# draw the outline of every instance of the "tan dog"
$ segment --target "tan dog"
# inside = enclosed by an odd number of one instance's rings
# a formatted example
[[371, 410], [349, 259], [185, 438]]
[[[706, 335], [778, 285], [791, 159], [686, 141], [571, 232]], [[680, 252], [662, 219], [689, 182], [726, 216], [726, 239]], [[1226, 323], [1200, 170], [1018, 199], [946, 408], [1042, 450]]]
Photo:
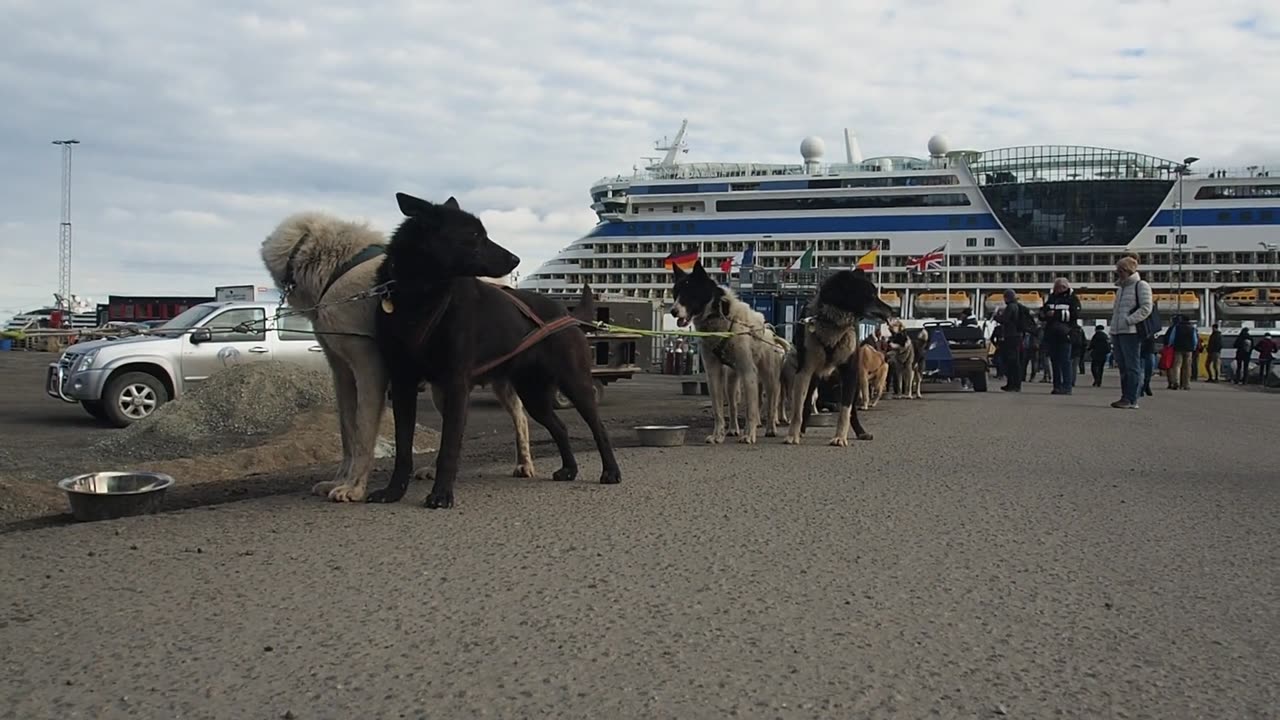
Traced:
[[[313, 493], [339, 502], [360, 502], [365, 499], [369, 475], [374, 465], [374, 450], [387, 396], [388, 377], [374, 340], [375, 314], [380, 299], [375, 296], [352, 301], [347, 300], [374, 287], [376, 271], [382, 262], [386, 238], [366, 224], [349, 222], [321, 212], [305, 212], [286, 217], [262, 243], [261, 257], [276, 286], [286, 294], [290, 307], [300, 309], [311, 322], [334, 377], [344, 457], [333, 480], [315, 484]], [[513, 419], [517, 444], [516, 477], [533, 477], [534, 469], [529, 442], [528, 422], [521, 402], [510, 385], [494, 382], [493, 393]]]
[[[860, 401], [858, 408], [862, 410], [867, 410], [876, 406], [878, 402], [885, 394], [889, 369], [884, 353], [871, 345], [864, 343], [859, 346], [859, 393]], [[870, 392], [875, 389], [875, 395], [873, 400]]]

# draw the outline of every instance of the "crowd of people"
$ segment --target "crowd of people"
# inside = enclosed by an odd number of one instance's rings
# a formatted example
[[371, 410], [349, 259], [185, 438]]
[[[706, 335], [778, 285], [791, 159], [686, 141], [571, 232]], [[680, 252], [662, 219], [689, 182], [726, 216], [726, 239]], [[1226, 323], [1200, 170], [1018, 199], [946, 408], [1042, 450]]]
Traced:
[[[1108, 329], [1098, 324], [1091, 338], [1085, 340], [1079, 301], [1066, 278], [1055, 279], [1051, 293], [1036, 314], [1019, 302], [1015, 291], [1005, 290], [1003, 306], [996, 312], [992, 338], [996, 376], [1005, 378], [1004, 392], [1020, 392], [1024, 381], [1033, 381], [1038, 373], [1044, 383], [1053, 382], [1052, 394], [1071, 395], [1078, 375], [1085, 375], [1085, 357], [1089, 358], [1093, 387], [1100, 387], [1107, 367], [1119, 367], [1121, 382], [1121, 397], [1110, 405], [1119, 409], [1138, 409], [1139, 396], [1152, 396], [1151, 382], [1157, 370], [1163, 373], [1169, 390], [1187, 390], [1199, 374], [1200, 359], [1204, 356], [1207, 383], [1219, 382], [1224, 337], [1216, 323], [1208, 337], [1203, 339], [1190, 315], [1172, 316], [1163, 338], [1159, 334], [1162, 329], [1150, 284], [1140, 277], [1138, 255], [1131, 253], [1122, 256], [1115, 268], [1117, 292]], [[1256, 344], [1248, 328], [1242, 328], [1234, 343], [1235, 360], [1229, 380], [1237, 385], [1247, 383], [1253, 353], [1257, 352], [1259, 372], [1264, 380], [1269, 377], [1278, 346], [1268, 331]]]

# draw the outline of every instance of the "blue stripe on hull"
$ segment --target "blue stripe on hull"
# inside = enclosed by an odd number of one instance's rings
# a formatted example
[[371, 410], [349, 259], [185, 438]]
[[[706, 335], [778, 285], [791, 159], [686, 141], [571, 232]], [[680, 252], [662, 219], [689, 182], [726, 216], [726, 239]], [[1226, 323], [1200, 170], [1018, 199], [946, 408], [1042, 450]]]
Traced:
[[588, 233], [587, 237], [613, 237], [659, 235], [765, 235], [837, 233], [1000, 230], [999, 225], [993, 215], [985, 212], [968, 214], [851, 216], [845, 217], [800, 217], [681, 221], [672, 220], [656, 221], [630, 220], [618, 223], [606, 223], [598, 226]]
[[[1248, 208], [1201, 209], [1184, 210], [1182, 221], [1183, 226], [1272, 225], [1280, 224], [1280, 207], [1254, 207]], [[1166, 209], [1158, 212], [1149, 225], [1152, 228], [1175, 228], [1178, 224], [1178, 210]]]

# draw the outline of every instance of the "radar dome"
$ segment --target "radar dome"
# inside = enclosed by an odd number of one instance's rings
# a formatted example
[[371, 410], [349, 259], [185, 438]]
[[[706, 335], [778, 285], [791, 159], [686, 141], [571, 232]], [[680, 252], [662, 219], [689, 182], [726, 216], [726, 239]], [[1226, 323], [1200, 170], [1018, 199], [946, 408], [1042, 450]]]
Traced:
[[941, 134], [935, 134], [928, 140], [928, 150], [931, 156], [940, 157], [946, 155], [949, 150], [949, 142], [946, 136]]
[[823, 156], [825, 151], [825, 146], [824, 142], [820, 137], [814, 136], [810, 136], [803, 139], [800, 146], [800, 151], [802, 156], [805, 161], [815, 161]]

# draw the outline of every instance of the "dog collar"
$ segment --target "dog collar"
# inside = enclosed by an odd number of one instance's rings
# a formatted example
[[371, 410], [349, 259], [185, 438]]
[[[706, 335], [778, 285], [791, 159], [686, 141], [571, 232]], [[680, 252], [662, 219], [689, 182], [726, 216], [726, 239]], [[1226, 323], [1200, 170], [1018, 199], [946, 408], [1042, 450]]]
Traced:
[[385, 246], [380, 244], [371, 244], [346, 261], [333, 272], [316, 301], [318, 302], [339, 279], [354, 268], [374, 258], [385, 254]]

